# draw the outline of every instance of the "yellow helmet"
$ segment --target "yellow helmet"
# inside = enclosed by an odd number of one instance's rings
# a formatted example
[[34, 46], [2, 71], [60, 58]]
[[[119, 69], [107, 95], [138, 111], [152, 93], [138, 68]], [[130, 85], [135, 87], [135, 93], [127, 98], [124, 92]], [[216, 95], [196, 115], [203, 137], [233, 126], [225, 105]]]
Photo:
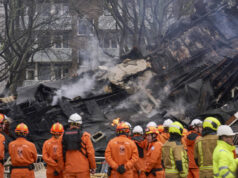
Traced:
[[204, 120], [203, 124], [203, 128], [211, 128], [213, 130], [217, 131], [218, 128], [221, 124], [219, 120], [217, 118], [213, 117], [208, 117]]
[[176, 121], [172, 123], [169, 127], [169, 133], [179, 133], [177, 134], [182, 135], [183, 131], [184, 128], [182, 124]]

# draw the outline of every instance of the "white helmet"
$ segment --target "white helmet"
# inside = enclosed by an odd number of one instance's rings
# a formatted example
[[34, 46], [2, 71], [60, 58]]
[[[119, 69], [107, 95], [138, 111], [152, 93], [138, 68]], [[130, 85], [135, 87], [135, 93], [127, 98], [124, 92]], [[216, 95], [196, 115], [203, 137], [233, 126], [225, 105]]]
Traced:
[[132, 127], [130, 123], [126, 121], [127, 122], [123, 122], [128, 125], [131, 130]]
[[198, 119], [194, 119], [194, 121], [193, 119], [190, 125], [191, 126], [203, 125], [202, 124], [203, 122], [202, 121]]
[[234, 136], [235, 134], [231, 128], [230, 126], [226, 125], [220, 125], [217, 130], [217, 135], [220, 136], [224, 136], [222, 135], [227, 136]]
[[150, 127], [157, 127], [157, 124], [153, 121], [149, 122], [146, 126], [147, 128]]
[[139, 125], [138, 125], [134, 127], [132, 132], [133, 134], [138, 133], [142, 135], [143, 134], [143, 130], [141, 126]]
[[82, 124], [82, 118], [79, 114], [75, 113], [71, 115], [70, 116], [68, 120], [69, 123], [73, 123], [71, 122]]
[[174, 122], [170, 119], [166, 119], [163, 123], [163, 124], [164, 127], [168, 127]]

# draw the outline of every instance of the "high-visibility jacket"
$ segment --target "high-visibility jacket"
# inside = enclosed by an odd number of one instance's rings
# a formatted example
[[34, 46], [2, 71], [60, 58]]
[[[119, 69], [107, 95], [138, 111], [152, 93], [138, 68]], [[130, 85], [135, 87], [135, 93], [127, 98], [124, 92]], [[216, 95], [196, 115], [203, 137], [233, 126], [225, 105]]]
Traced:
[[194, 157], [195, 161], [197, 158], [198, 162], [198, 165], [200, 169], [200, 172], [204, 170], [206, 171], [210, 170], [211, 172], [213, 169], [213, 163], [212, 158], [213, 152], [217, 144], [218, 135], [207, 135], [203, 137], [200, 137], [196, 140], [194, 153]]
[[237, 170], [238, 159], [235, 159], [234, 156], [233, 151], [235, 150], [235, 146], [230, 145], [227, 143], [221, 140], [217, 140], [217, 145], [213, 153], [213, 169], [214, 177], [217, 178], [235, 178], [236, 168]]
[[[5, 150], [4, 152], [5, 148], [5, 138], [3, 134], [0, 134], [0, 160], [3, 161], [4, 157], [4, 156]], [[1, 162], [0, 164], [0, 178], [3, 178], [4, 176], [4, 166]]]
[[[164, 171], [162, 165], [161, 157], [162, 153], [162, 143], [158, 141], [156, 141], [151, 143], [150, 142], [146, 156], [145, 162], [146, 166], [145, 172], [150, 173], [149, 176], [150, 177], [156, 177], [160, 178], [164, 177]], [[152, 173], [153, 172], [155, 173]]]
[[[162, 150], [162, 158], [165, 170], [165, 175], [168, 174], [173, 174], [178, 177], [187, 177], [188, 171], [188, 159], [186, 149], [185, 151], [184, 146], [183, 144], [179, 144], [179, 145], [174, 141], [168, 141], [163, 145]], [[177, 169], [176, 162], [177, 161], [181, 161], [182, 165], [182, 170], [181, 172]]]
[[43, 146], [42, 152], [43, 158], [47, 165], [47, 171], [46, 171], [48, 175], [53, 174], [55, 170], [56, 171], [59, 173], [62, 173], [64, 166], [63, 158], [62, 147], [62, 137], [61, 137], [57, 139], [53, 136], [51, 138], [46, 141], [45, 142]]
[[[138, 160], [138, 151], [136, 146], [135, 143], [124, 135], [120, 135], [110, 140], [105, 151], [105, 158], [110, 167], [112, 168], [111, 175], [112, 178], [133, 178], [133, 169], [135, 165], [135, 164]], [[126, 172], [122, 174], [119, 174], [117, 171], [118, 166], [121, 166], [119, 165], [124, 165]]]

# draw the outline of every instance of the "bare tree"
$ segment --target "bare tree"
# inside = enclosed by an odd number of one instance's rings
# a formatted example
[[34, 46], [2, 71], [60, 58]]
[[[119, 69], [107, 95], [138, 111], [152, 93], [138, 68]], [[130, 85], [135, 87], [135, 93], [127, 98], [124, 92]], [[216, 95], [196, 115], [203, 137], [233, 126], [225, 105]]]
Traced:
[[52, 34], [56, 31], [62, 30], [68, 27], [69, 22], [65, 15], [60, 13], [56, 5], [54, 9], [49, 8], [53, 3], [53, 1], [40, 0], [3, 0], [3, 9], [4, 13], [1, 19], [1, 25], [2, 27], [0, 35], [1, 50], [0, 53], [1, 62], [0, 64], [2, 69], [0, 73], [0, 81], [7, 79], [6, 90], [10, 93], [15, 93], [17, 86], [21, 85], [23, 81], [23, 77], [26, 68], [33, 59], [34, 56], [37, 52], [45, 50], [51, 47], [57, 41], [51, 40]]

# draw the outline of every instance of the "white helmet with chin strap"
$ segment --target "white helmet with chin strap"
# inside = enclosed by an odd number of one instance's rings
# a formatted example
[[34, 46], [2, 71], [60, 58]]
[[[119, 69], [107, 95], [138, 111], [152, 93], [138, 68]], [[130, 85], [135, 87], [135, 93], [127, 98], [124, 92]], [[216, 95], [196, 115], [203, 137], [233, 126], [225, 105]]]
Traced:
[[190, 125], [191, 126], [197, 126], [201, 125], [201, 127], [203, 122], [202, 121], [198, 119], [194, 119], [194, 121], [193, 119]]
[[138, 125], [134, 127], [132, 133], [134, 134], [138, 133], [142, 135], [143, 135], [143, 128], [139, 125]]
[[70, 116], [68, 120], [69, 123], [75, 123], [82, 124], [82, 117], [77, 113], [75, 113], [71, 115]]

